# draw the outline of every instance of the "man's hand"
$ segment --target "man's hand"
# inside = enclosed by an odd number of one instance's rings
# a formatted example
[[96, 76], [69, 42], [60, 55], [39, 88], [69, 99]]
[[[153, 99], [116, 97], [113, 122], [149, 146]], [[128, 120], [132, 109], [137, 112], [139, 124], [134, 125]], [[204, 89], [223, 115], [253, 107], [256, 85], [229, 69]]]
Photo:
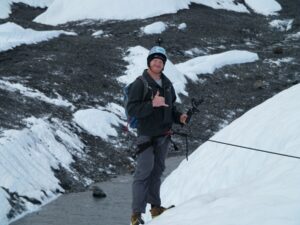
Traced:
[[186, 120], [188, 117], [188, 115], [186, 114], [181, 114], [180, 117], [180, 121], [182, 124], [186, 124]]
[[165, 104], [165, 99], [166, 98], [159, 96], [159, 92], [158, 90], [152, 101], [153, 108], [154, 107], [159, 107], [164, 106], [162, 107], [167, 107], [170, 105]]

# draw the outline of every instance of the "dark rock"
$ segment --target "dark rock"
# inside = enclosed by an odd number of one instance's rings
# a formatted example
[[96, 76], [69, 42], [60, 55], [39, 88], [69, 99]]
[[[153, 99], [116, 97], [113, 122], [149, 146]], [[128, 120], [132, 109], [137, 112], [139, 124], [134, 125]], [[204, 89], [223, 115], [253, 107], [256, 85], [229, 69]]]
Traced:
[[256, 89], [262, 89], [266, 86], [265, 85], [264, 81], [260, 80], [258, 80], [254, 82], [253, 87]]
[[283, 48], [281, 47], [276, 47], [274, 48], [273, 49], [273, 53], [276, 54], [283, 54]]
[[103, 190], [99, 187], [98, 186], [94, 186], [92, 187], [93, 197], [98, 198], [105, 198], [106, 196], [106, 195]]
[[67, 192], [78, 192], [85, 191], [86, 189], [85, 185], [79, 181], [74, 178], [65, 168], [61, 167], [58, 169], [53, 169], [54, 172], [56, 177], [60, 180], [60, 186]]
[[234, 3], [237, 4], [238, 3], [245, 4], [245, 0], [234, 0]]

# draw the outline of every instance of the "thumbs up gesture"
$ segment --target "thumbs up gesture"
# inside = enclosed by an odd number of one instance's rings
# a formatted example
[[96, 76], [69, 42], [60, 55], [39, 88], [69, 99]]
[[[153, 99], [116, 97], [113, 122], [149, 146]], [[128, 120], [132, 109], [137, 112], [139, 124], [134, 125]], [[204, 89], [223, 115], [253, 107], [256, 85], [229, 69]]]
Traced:
[[166, 107], [170, 106], [165, 103], [165, 98], [158, 95], [160, 94], [158, 90], [152, 101], [153, 108], [154, 107], [163, 107], [161, 106]]

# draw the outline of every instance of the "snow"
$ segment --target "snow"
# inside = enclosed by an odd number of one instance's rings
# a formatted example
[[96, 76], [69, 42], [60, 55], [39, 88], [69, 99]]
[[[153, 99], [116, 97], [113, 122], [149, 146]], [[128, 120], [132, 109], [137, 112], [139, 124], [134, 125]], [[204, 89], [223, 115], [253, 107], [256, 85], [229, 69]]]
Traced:
[[[134, 81], [138, 76], [142, 75], [143, 72], [147, 67], [146, 59], [148, 54], [149, 50], [141, 46], [135, 46], [137, 47], [132, 47], [128, 49], [128, 53], [130, 53], [123, 59], [129, 63], [126, 70], [124, 75], [118, 78], [118, 81], [127, 85], [128, 84]], [[185, 90], [185, 86], [186, 80], [184, 76], [180, 71], [176, 69], [175, 65], [169, 60], [167, 60], [164, 70], [164, 74], [171, 80], [177, 93], [178, 101], [180, 101], [180, 98], [178, 97], [178, 93], [180, 93], [184, 95], [188, 95], [188, 94]]]
[[235, 2], [237, 1], [227, 0], [193, 0], [190, 2], [200, 4], [216, 9], [222, 9], [234, 11], [239, 12], [247, 13], [249, 12], [245, 6], [245, 5]]
[[300, 39], [300, 31], [294, 34], [290, 34], [288, 35], [288, 39], [291, 39], [296, 40]]
[[8, 18], [10, 13], [11, 13], [11, 5], [14, 3], [23, 3], [28, 5], [32, 7], [37, 7], [44, 8], [49, 6], [54, 0], [1, 0], [0, 3], [0, 19], [4, 19]]
[[0, 3], [0, 19], [6, 19], [9, 15], [11, 12], [10, 6], [11, 2], [11, 0], [1, 0]]
[[191, 57], [191, 56], [198, 55], [205, 55], [207, 54], [207, 50], [201, 49], [195, 47], [195, 48], [190, 49], [184, 52], [184, 54]]
[[[148, 1], [136, 0], [121, 1], [117, 0], [89, 0], [85, 2], [83, 7], [81, 0], [55, 0], [46, 11], [34, 19], [35, 22], [53, 25], [63, 24], [67, 22], [87, 19], [102, 20], [123, 20], [144, 19], [148, 18], [176, 12], [182, 9], [188, 9], [191, 3], [201, 4], [216, 9], [221, 9], [234, 11], [242, 13], [249, 13], [245, 5], [232, 0], [168, 0], [161, 1], [157, 0]], [[245, 0], [246, 4], [256, 12], [265, 15], [272, 15], [281, 10], [280, 4], [274, 0], [267, 0], [263, 1], [257, 0]]]
[[115, 138], [118, 134], [116, 130], [113, 126], [126, 125], [117, 115], [124, 119], [125, 113], [124, 109], [116, 104], [109, 104], [106, 108], [102, 107], [87, 109], [79, 110], [73, 114], [74, 118], [73, 119], [79, 126], [92, 135], [98, 136], [107, 141], [109, 141], [109, 136], [114, 136]]
[[0, 203], [1, 201], [0, 208], [0, 220], [1, 224], [5, 224], [4, 225], [8, 223], [8, 220], [6, 216], [7, 212], [9, 212], [10, 208], [11, 208], [9, 203], [8, 200], [9, 197], [7, 193], [0, 187]]
[[12, 83], [8, 81], [0, 80], [0, 89], [12, 92], [17, 92], [24, 96], [31, 98], [37, 99], [43, 101], [47, 103], [52, 104], [59, 106], [65, 107], [69, 107], [73, 110], [75, 107], [74, 105], [66, 100], [65, 100], [57, 93], [56, 92], [57, 98], [57, 99], [50, 98], [48, 97], [43, 93], [39, 91], [38, 90], [23, 86], [22, 84], [16, 83]]
[[218, 9], [225, 9], [240, 12], [248, 12], [247, 8], [242, 4], [235, 4], [233, 0], [166, 0], [162, 1], [158, 0], [145, 1], [139, 0], [129, 0], [125, 1], [113, 0], [87, 0], [83, 5], [81, 0], [54, 0], [54, 1], [45, 12], [34, 19], [35, 22], [53, 25], [61, 24], [72, 21], [88, 19], [103, 20], [122, 20], [143, 19], [170, 13], [175, 13], [182, 9], [188, 9], [191, 3], [196, 3], [201, 4]]
[[155, 22], [146, 26], [142, 28], [141, 27], [142, 32], [149, 35], [150, 34], [159, 34], [165, 31], [167, 27], [167, 24], [163, 22], [159, 21], [157, 22]]
[[114, 113], [115, 114], [119, 117], [126, 120], [126, 118], [125, 109], [121, 106], [115, 103], [110, 103], [104, 108], [107, 110]]
[[[300, 195], [299, 191], [300, 185], [300, 168], [299, 159], [291, 158], [243, 149], [210, 142], [205, 142], [189, 156], [189, 160], [183, 160], [176, 170], [171, 173], [164, 182], [161, 189], [162, 204], [166, 206], [176, 204], [175, 208], [167, 211], [156, 219], [152, 220], [149, 224], [154, 225], [162, 225], [167, 224], [180, 225], [184, 224], [189, 225], [207, 224], [214, 225], [229, 225], [236, 224], [251, 225], [255, 224], [274, 225], [295, 225], [300, 223]], [[300, 93], [300, 83], [278, 94], [249, 111], [212, 137], [210, 140], [214, 140], [291, 155], [300, 156], [300, 116], [300, 103], [297, 97]], [[149, 219], [149, 214], [145, 217]]]
[[268, 63], [272, 65], [279, 66], [281, 66], [283, 62], [284, 63], [292, 63], [294, 60], [294, 58], [290, 57], [285, 57], [287, 58], [277, 59], [276, 60], [268, 59], [264, 60], [264, 63]]
[[257, 13], [262, 14], [266, 16], [271, 15], [276, 15], [278, 11], [279, 11], [282, 9], [280, 4], [277, 1], [273, 0], [262, 0], [264, 1], [258, 0], [245, 0], [245, 3]]
[[[198, 74], [211, 74], [217, 69], [227, 65], [237, 64], [244, 63], [253, 62], [258, 60], [258, 55], [247, 51], [233, 50], [222, 53], [211, 55], [204, 56], [200, 56], [187, 61], [183, 63], [180, 63], [175, 65], [168, 59], [165, 66], [164, 73], [171, 81], [173, 84], [178, 98], [176, 99], [180, 102], [179, 94], [188, 95], [185, 89], [187, 82], [187, 78], [193, 81], [199, 80]], [[147, 67], [146, 59], [149, 51], [145, 48], [141, 46], [136, 46], [128, 49], [128, 55], [123, 59], [129, 63], [126, 70], [124, 75], [118, 78], [118, 81], [127, 85], [135, 80]]]
[[186, 23], [182, 23], [178, 25], [178, 29], [181, 30], [183, 30], [187, 28], [187, 24]]
[[291, 19], [287, 19], [283, 20], [273, 20], [269, 23], [271, 27], [272, 27], [278, 30], [284, 32], [282, 31], [287, 31], [291, 29], [292, 27], [293, 21], [295, 20]]
[[257, 61], [259, 59], [257, 54], [246, 51], [236, 50], [232, 50], [226, 52], [217, 54], [204, 56], [200, 56], [182, 63], [176, 65], [179, 71], [185, 74], [185, 76], [193, 81], [198, 81], [198, 74], [212, 74], [215, 70], [224, 66], [229, 65], [245, 63]]
[[[81, 152], [84, 146], [80, 139], [73, 132], [63, 125], [62, 121], [57, 120], [52, 120], [51, 125], [47, 119], [39, 119], [32, 117], [25, 120], [27, 127], [21, 130], [5, 130], [1, 133], [0, 142], [0, 187], [6, 188], [11, 192], [15, 192], [19, 195], [26, 196], [30, 198], [34, 198], [44, 203], [56, 197], [57, 195], [56, 190], [64, 191], [59, 185], [59, 181], [55, 176], [52, 168], [57, 169], [61, 166], [70, 171], [69, 165], [73, 160], [71, 154]], [[11, 207], [6, 199], [6, 194], [0, 189], [1, 208], [0, 219], [0, 224], [7, 224], [7, 218], [5, 218]], [[27, 212], [35, 210], [39, 207], [31, 204], [27, 204]], [[62, 139], [62, 143], [57, 140], [57, 136]], [[63, 143], [69, 143], [69, 145], [62, 144]], [[62, 133], [58, 136], [56, 133]]]
[[8, 23], [2, 24], [0, 26], [0, 52], [5, 51], [12, 49], [17, 46], [24, 44], [36, 44], [36, 43], [52, 39], [57, 37], [61, 35], [61, 34], [70, 35], [77, 35], [73, 32], [68, 32], [60, 30], [46, 31], [36, 31], [32, 29], [25, 29], [22, 27], [16, 24], [11, 22], [6, 22]]
[[104, 34], [104, 31], [102, 30], [97, 30], [99, 31], [95, 31], [92, 35], [92, 36], [97, 37], [99, 37]]

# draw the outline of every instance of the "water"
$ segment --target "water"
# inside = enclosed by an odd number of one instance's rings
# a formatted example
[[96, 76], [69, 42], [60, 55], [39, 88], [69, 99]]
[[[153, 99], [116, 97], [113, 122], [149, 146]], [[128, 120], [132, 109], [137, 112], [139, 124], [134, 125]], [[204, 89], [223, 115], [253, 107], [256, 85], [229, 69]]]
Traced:
[[[131, 193], [132, 175], [124, 175], [111, 180], [111, 181], [100, 183], [98, 185], [107, 195], [107, 197], [102, 199], [97, 199], [93, 197], [91, 191], [82, 192], [63, 195], [56, 200], [43, 207], [38, 211], [27, 215], [21, 219], [11, 224], [12, 225], [120, 225], [129, 224], [129, 221], [131, 213]], [[169, 174], [182, 161], [183, 157], [173, 157], [167, 159], [166, 163], [167, 167], [165, 172], [165, 176]]]

